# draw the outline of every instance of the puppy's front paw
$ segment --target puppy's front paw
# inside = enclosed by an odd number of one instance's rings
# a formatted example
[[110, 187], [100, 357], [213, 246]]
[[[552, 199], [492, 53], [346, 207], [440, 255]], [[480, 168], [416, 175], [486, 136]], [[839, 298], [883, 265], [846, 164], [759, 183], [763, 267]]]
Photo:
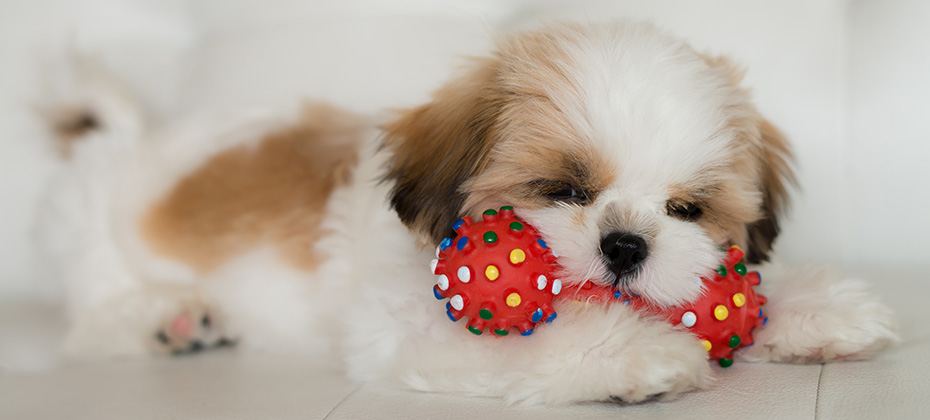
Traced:
[[156, 351], [176, 355], [188, 353], [195, 353], [205, 349], [232, 344], [232, 340], [226, 337], [223, 320], [216, 311], [206, 304], [197, 301], [183, 303], [179, 311], [164, 319], [160, 326], [153, 336], [153, 343]]
[[617, 376], [612, 382], [609, 400], [614, 402], [635, 403], [653, 399], [664, 401], [674, 399], [681, 393], [709, 386], [714, 380], [707, 353], [697, 340], [689, 333], [679, 332], [656, 337], [654, 344], [629, 349], [617, 357], [628, 359], [623, 363], [618, 363]]
[[864, 282], [853, 280], [842, 280], [817, 289], [795, 294], [786, 293], [784, 298], [770, 301], [766, 308], [769, 318], [767, 325], [754, 333], [756, 345], [737, 353], [741, 359], [753, 361], [768, 361], [802, 363], [815, 363], [845, 360], [856, 360], [867, 359], [898, 340], [893, 312], [873, 294], [869, 293]]

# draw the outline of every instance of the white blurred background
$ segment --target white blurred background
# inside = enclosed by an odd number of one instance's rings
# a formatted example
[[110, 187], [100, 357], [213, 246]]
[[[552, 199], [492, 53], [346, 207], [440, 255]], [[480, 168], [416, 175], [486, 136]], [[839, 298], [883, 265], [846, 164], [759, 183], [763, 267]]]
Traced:
[[846, 268], [926, 265], [930, 236], [930, 35], [930, 2], [921, 0], [751, 0], [582, 0], [562, 1], [440, 0], [0, 0], [0, 255], [0, 300], [55, 296], [55, 283], [40, 279], [29, 233], [37, 198], [56, 165], [55, 155], [32, 111], [42, 96], [43, 67], [71, 47], [97, 57], [139, 97], [156, 124], [166, 124], [207, 108], [304, 97], [325, 99], [361, 111], [411, 106], [420, 102], [456, 69], [460, 57], [488, 52], [491, 35], [560, 18], [597, 21], [619, 17], [649, 19], [689, 39], [698, 49], [731, 56], [748, 67], [747, 84], [752, 87], [760, 109], [794, 141], [802, 187], [777, 246], [781, 258], [790, 262], [814, 260], [838, 263]]

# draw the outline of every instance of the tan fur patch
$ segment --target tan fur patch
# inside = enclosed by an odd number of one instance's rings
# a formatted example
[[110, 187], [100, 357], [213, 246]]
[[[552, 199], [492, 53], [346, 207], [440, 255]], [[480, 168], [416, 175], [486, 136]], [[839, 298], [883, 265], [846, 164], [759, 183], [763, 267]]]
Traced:
[[333, 189], [348, 182], [352, 166], [356, 163], [359, 143], [364, 126], [359, 118], [327, 106], [315, 105], [306, 108], [300, 121], [293, 126], [268, 135], [255, 144], [239, 146], [216, 155], [195, 171], [179, 181], [173, 189], [146, 214], [142, 221], [142, 230], [152, 248], [161, 255], [180, 260], [201, 272], [212, 270], [228, 259], [262, 242], [273, 244], [283, 258], [300, 268], [312, 271], [322, 258], [313, 252], [313, 245], [325, 234], [320, 227], [326, 203]]
[[[553, 204], [543, 194], [560, 184], [569, 185], [585, 192], [588, 200], [593, 201], [600, 192], [613, 182], [617, 170], [592, 143], [583, 138], [564, 112], [551, 98], [551, 92], [571, 92], [574, 87], [558, 64], [570, 60], [560, 38], [545, 32], [535, 32], [501, 40], [497, 57], [499, 70], [489, 89], [496, 91], [503, 100], [497, 103], [500, 108], [495, 127], [499, 136], [486, 169], [463, 186], [462, 190], [469, 194], [464, 207], [467, 214], [482, 211], [486, 202], [505, 202], [528, 210]], [[580, 37], [581, 26], [565, 26], [567, 38]]]

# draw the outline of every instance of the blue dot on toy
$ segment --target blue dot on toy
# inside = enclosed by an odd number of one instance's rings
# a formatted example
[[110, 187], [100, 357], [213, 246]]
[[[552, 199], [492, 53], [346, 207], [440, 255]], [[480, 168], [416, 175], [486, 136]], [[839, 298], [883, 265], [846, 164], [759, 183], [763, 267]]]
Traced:
[[464, 222], [464, 220], [462, 219], [460, 219], [453, 223], [452, 228], [453, 230], [457, 230], [461, 227]]
[[440, 243], [440, 250], [444, 251], [452, 245], [452, 239], [448, 237], [445, 237]]
[[522, 336], [528, 336], [534, 333], [534, 329], [529, 329], [521, 333]]
[[629, 305], [631, 302], [632, 301], [628, 298], [623, 301], [624, 304]]
[[538, 322], [542, 319], [543, 313], [542, 309], [537, 309], [532, 315], [531, 321], [535, 323]]
[[622, 296], [621, 295], [620, 291], [614, 291], [614, 298], [618, 299]]
[[446, 311], [447, 315], [452, 322], [457, 322], [457, 319], [453, 316], [449, 310]]
[[537, 241], [543, 248], [547, 248], [547, 245], [545, 241], [541, 239], [537, 239]]
[[547, 323], [551, 323], [552, 321], [556, 319], [557, 315], [554, 311], [546, 320], [545, 322]]
[[463, 250], [466, 245], [468, 241], [468, 239], [467, 237], [463, 237], [459, 239], [456, 246], [459, 251]]
[[445, 298], [439, 294], [439, 292], [436, 287], [433, 288], [434, 296], [437, 300], [441, 300]]
[[763, 324], [763, 326], [767, 324], [768, 318], [769, 317], [764, 317], [766, 318], [763, 318], [762, 326]]

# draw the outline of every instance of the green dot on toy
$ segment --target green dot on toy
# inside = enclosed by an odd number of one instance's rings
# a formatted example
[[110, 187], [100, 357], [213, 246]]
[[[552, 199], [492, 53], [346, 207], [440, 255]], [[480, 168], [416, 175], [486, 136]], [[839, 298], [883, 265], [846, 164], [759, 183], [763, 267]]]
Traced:
[[479, 312], [480, 319], [481, 318], [485, 320], [489, 320], [493, 318], [493, 314], [490, 310], [486, 309], [481, 309]]
[[738, 263], [734, 265], [734, 270], [740, 275], [746, 275], [748, 270], [746, 266], [742, 263]]
[[490, 244], [494, 243], [498, 240], [498, 236], [495, 232], [491, 231], [488, 231], [484, 233], [483, 238], [486, 243]]
[[729, 342], [729, 346], [730, 348], [734, 348], [738, 347], [741, 342], [740, 336], [736, 335], [732, 335]]
[[509, 331], [505, 329], [495, 329], [494, 331], [495, 335], [500, 336], [507, 336], [509, 333]]
[[472, 326], [468, 326], [468, 330], [474, 334], [476, 335], [480, 335], [484, 332]]

